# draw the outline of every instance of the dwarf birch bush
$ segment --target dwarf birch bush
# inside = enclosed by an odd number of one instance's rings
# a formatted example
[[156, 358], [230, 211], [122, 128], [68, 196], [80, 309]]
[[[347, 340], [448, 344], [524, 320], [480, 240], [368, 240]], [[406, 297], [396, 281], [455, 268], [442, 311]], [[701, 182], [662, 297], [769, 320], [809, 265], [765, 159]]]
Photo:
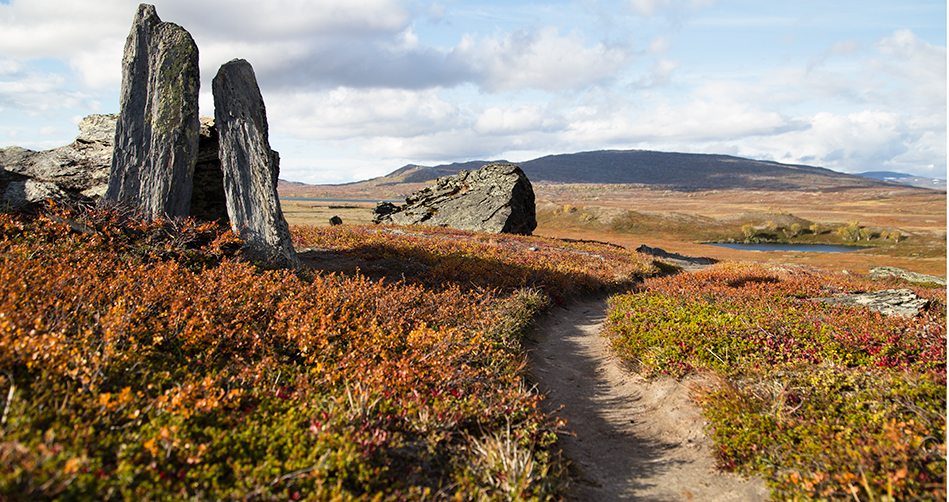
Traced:
[[[525, 382], [525, 365], [518, 341], [533, 314], [554, 296], [616, 285], [652, 270], [647, 258], [605, 246], [578, 244], [565, 250], [540, 239], [511, 239], [434, 232], [404, 237], [360, 231], [294, 229], [298, 241], [335, 247], [371, 260], [395, 255], [425, 262], [429, 274], [390, 281], [302, 271], [270, 270], [237, 258], [240, 242], [223, 228], [190, 220], [150, 221], [117, 210], [61, 210], [39, 217], [0, 214], [0, 428], [0, 500], [363, 500], [470, 499], [480, 497], [546, 500], [563, 487], [554, 444], [557, 424], [535, 408], [540, 397]], [[516, 485], [497, 485], [470, 453], [482, 437], [500, 437], [502, 430], [532, 474]], [[603, 264], [607, 253], [624, 254], [614, 265]], [[510, 273], [497, 273], [496, 267], [510, 265]]]
[[808, 300], [815, 297], [908, 286], [895, 280], [873, 281], [846, 275], [799, 268], [781, 268], [752, 264], [721, 264], [702, 272], [646, 280], [641, 292], [612, 298], [608, 333], [618, 352], [646, 375], [668, 374], [677, 377], [702, 373], [709, 382], [700, 388], [697, 397], [709, 422], [709, 432], [717, 444], [719, 463], [726, 469], [764, 475], [779, 500], [873, 500], [892, 495], [894, 499], [941, 500], [946, 497], [946, 290], [914, 286], [915, 293], [930, 300], [929, 308], [916, 317], [888, 317], [861, 307], [838, 307]]

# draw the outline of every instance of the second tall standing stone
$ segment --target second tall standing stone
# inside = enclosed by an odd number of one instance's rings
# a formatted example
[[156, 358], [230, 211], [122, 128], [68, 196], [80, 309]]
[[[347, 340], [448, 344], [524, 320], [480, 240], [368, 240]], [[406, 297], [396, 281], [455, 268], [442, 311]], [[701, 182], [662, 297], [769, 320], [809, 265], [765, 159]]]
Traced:
[[223, 172], [228, 214], [234, 231], [254, 255], [277, 265], [296, 267], [299, 261], [294, 251], [288, 225], [282, 213], [276, 189], [279, 172], [279, 155], [270, 148], [266, 111], [253, 68], [245, 59], [235, 59], [222, 65], [212, 82], [215, 111], [215, 123], [219, 137], [219, 156]]

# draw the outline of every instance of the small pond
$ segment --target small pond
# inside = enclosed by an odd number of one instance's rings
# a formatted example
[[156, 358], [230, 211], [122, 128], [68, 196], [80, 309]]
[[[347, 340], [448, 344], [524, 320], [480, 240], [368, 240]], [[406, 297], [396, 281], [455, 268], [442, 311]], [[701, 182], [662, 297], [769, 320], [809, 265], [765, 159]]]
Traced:
[[810, 252], [836, 253], [857, 251], [869, 248], [866, 247], [831, 245], [807, 244], [758, 243], [751, 244], [735, 243], [705, 243], [709, 245], [723, 247], [733, 249], [755, 251]]

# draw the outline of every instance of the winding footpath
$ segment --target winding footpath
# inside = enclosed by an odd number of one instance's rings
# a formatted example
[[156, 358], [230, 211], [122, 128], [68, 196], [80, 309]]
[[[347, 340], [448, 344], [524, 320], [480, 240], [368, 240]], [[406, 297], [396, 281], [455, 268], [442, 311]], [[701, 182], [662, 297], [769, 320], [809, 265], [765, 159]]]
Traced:
[[605, 296], [576, 301], [564, 307], [555, 307], [539, 318], [527, 345], [533, 375], [540, 390], [546, 394], [545, 409], [567, 420], [566, 430], [576, 434], [561, 437], [565, 454], [572, 464], [572, 485], [567, 499], [574, 501], [736, 501], [749, 502], [768, 500], [768, 491], [763, 481], [716, 471], [710, 450], [712, 443], [703, 433], [705, 422], [696, 406], [689, 401], [689, 386], [697, 382], [680, 382], [670, 379], [648, 382], [623, 368], [622, 362], [613, 355], [606, 339], [601, 336], [607, 306]]

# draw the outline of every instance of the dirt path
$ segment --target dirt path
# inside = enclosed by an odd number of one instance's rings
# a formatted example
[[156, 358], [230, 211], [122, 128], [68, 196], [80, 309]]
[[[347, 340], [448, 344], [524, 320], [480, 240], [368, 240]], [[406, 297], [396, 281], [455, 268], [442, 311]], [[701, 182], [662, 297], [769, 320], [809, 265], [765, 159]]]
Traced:
[[533, 374], [541, 391], [547, 394], [546, 407], [568, 421], [567, 429], [577, 435], [562, 437], [564, 450], [581, 479], [572, 486], [568, 500], [581, 501], [759, 501], [768, 499], [768, 492], [763, 482], [717, 472], [709, 450], [711, 443], [703, 433], [704, 422], [697, 408], [688, 401], [688, 384], [670, 380], [648, 382], [624, 369], [610, 351], [607, 341], [600, 335], [606, 307], [605, 297], [574, 302], [566, 307], [556, 307], [540, 318], [528, 344]]

